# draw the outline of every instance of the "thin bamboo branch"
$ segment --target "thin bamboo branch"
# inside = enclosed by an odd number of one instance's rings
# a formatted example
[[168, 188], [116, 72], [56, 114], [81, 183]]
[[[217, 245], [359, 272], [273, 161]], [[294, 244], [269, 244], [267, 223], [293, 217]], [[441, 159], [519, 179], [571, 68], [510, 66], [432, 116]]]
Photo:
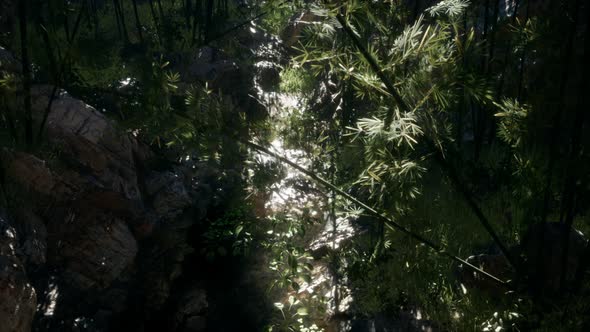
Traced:
[[[454, 167], [448, 163], [441, 151], [432, 139], [424, 134], [423, 138], [427, 145], [433, 149], [435, 155], [435, 159], [449, 178], [456, 189], [461, 195], [484, 228], [492, 238], [512, 267], [518, 270], [518, 265], [502, 241], [496, 233], [491, 224], [479, 206], [474, 199], [472, 194], [463, 183]], [[389, 79], [383, 72], [376, 60], [367, 50], [355, 34], [341, 14], [337, 14], [336, 18], [340, 23], [347, 34], [350, 38], [374, 71], [385, 85], [388, 93], [393, 96], [401, 110], [409, 113], [411, 110], [401, 97], [397, 90]], [[390, 124], [392, 119], [388, 119]]]
[[438, 254], [444, 256], [464, 265], [469, 269], [498, 284], [506, 288], [510, 288], [509, 284], [495, 276], [446, 251], [442, 246], [410, 230], [373, 208], [339, 188], [333, 184], [325, 180], [315, 173], [300, 166], [294, 162], [271, 151], [253, 142], [244, 140], [239, 141], [255, 150], [266, 154], [294, 168], [322, 185], [328, 189], [332, 190], [356, 205], [364, 209], [371, 215], [382, 221], [389, 229], [399, 231], [420, 243], [428, 247]]

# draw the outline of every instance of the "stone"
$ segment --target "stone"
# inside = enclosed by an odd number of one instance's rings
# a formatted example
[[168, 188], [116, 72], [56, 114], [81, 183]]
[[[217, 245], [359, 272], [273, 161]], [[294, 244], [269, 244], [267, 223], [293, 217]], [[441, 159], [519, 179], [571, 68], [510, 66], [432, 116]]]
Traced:
[[18, 243], [16, 230], [9, 224], [5, 218], [0, 215], [0, 323], [0, 332], [27, 332], [31, 331], [33, 318], [35, 313], [37, 300], [35, 290], [28, 281], [23, 264], [17, 256], [16, 251]]
[[182, 72], [182, 81], [187, 82], [207, 82], [209, 88], [215, 90], [220, 89], [225, 92], [230, 93], [238, 86], [242, 86], [240, 68], [236, 63], [225, 56], [222, 51], [217, 49], [206, 46], [199, 49]]
[[72, 286], [82, 290], [86, 290], [91, 288], [102, 289], [106, 288], [121, 275], [123, 271], [132, 265], [138, 250], [135, 238], [124, 221], [106, 212], [89, 208], [85, 209], [75, 209], [68, 215], [66, 220], [52, 221], [50, 229], [54, 235], [55, 239], [50, 245], [51, 259], [49, 263], [53, 266], [59, 267], [63, 272], [64, 279]]
[[[126, 197], [132, 200], [141, 200], [136, 171], [136, 158], [143, 162], [150, 157], [149, 149], [139, 142], [132, 135], [122, 131], [110, 120], [91, 106], [71, 96], [65, 91], [58, 89], [46, 122], [46, 130], [49, 141], [60, 146], [60, 156], [91, 177], [98, 185], [111, 190], [124, 193]], [[31, 91], [33, 117], [40, 124], [50, 99], [53, 87], [45, 85], [35, 85]]]
[[176, 322], [179, 331], [194, 332], [206, 331], [206, 313], [208, 306], [206, 292], [202, 289], [196, 288], [187, 292], [182, 298], [178, 309], [176, 313]]
[[172, 220], [180, 215], [186, 207], [190, 206], [192, 202], [184, 183], [184, 176], [180, 172], [153, 172], [148, 175], [146, 181], [146, 193], [152, 200], [152, 205], [156, 213], [165, 220]]
[[16, 214], [17, 228], [20, 240], [20, 247], [23, 253], [25, 264], [37, 268], [41, 267], [46, 263], [47, 251], [47, 230], [44, 221], [30, 209], [19, 209]]
[[[13, 54], [0, 46], [0, 75], [2, 71], [14, 74], [14, 73], [18, 73], [22, 70], [20, 62], [13, 56]], [[0, 9], [2, 6], [0, 3]]]
[[73, 199], [80, 190], [81, 183], [77, 176], [68, 177], [67, 180], [57, 174], [49, 168], [46, 162], [33, 155], [21, 152], [15, 152], [4, 149], [0, 151], [0, 157], [5, 168], [7, 182], [21, 193], [35, 203], [34, 210], [41, 213], [46, 212], [51, 206], [65, 202]]

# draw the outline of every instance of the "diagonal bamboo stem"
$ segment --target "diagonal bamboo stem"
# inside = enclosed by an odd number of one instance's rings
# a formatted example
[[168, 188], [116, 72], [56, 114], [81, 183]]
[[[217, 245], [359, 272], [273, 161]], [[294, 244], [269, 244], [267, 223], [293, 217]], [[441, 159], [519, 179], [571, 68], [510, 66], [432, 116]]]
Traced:
[[[436, 161], [446, 174], [455, 188], [464, 199], [469, 207], [499, 248], [510, 264], [515, 270], [518, 266], [506, 247], [493, 228], [491, 224], [475, 200], [472, 194], [463, 183], [454, 167], [447, 161], [439, 148], [437, 148], [435, 142], [427, 136], [423, 136], [425, 141], [434, 151]], [[336, 17], [346, 33], [353, 42], [368, 63], [372, 69], [385, 85], [388, 93], [395, 99], [400, 109], [405, 112], [411, 112], [411, 110], [402, 98], [390, 80], [384, 73], [377, 61], [367, 50], [364, 46], [341, 14], [337, 14]], [[386, 124], [391, 121], [389, 114], [386, 120]]]
[[329, 182], [325, 180], [312, 171], [308, 170], [292, 161], [273, 152], [251, 141], [240, 140], [239, 141], [255, 150], [266, 154], [292, 167], [318, 182], [325, 187], [332, 190], [343, 197], [366, 210], [368, 213], [382, 221], [389, 229], [400, 231], [416, 241], [425, 245], [431, 249], [436, 253], [451, 259], [465, 266], [469, 269], [481, 275], [486, 278], [491, 280], [506, 288], [510, 288], [509, 284], [495, 276], [446, 251], [442, 246], [410, 230], [378, 211]]

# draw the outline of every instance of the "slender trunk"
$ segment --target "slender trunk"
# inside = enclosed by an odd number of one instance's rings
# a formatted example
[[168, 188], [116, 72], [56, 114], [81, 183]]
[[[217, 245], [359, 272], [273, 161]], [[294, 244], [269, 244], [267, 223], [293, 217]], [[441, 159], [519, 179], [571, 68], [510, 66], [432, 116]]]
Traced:
[[31, 77], [30, 62], [28, 50], [27, 16], [28, 0], [19, 0], [19, 22], [20, 32], [21, 54], [23, 81], [24, 120], [25, 128], [25, 141], [27, 149], [31, 150], [33, 142], [32, 120], [31, 99]]
[[[527, 47], [526, 43], [523, 47], [520, 58], [519, 69], [518, 81], [517, 86], [517, 101], [522, 101], [523, 89], [523, 79], [524, 75], [525, 61], [527, 54]], [[527, 3], [525, 14], [525, 18], [524, 23], [528, 22], [529, 18], [530, 2], [532, 0], [528, 0]]]
[[[504, 50], [504, 57], [502, 70], [501, 75], [496, 91], [496, 99], [502, 96], [506, 73], [508, 67], [510, 50], [511, 50], [512, 46], [511, 40], [509, 40]], [[517, 18], [520, 2], [520, 0], [515, 1], [515, 5], [511, 20], [513, 26], [516, 22], [516, 16]]]
[[204, 37], [204, 44], [207, 44], [211, 38], [212, 27], [213, 17], [214, 4], [214, 0], [207, 0], [206, 9], [205, 23], [204, 32], [205, 36]]
[[123, 38], [123, 34], [120, 21], [119, 9], [117, 5], [117, 0], [113, 0], [113, 4], [115, 15], [116, 22], [117, 28], [118, 33], [119, 37]]
[[160, 46], [162, 43], [162, 37], [160, 33], [160, 30], [158, 18], [156, 13], [154, 5], [153, 0], [149, 0], [149, 3], [150, 11], [158, 39]]
[[138, 13], [137, 0], [132, 0], [133, 7], [136, 25], [136, 27], [140, 41], [140, 43], [142, 43], [143, 45], [144, 39], [143, 41], [142, 27]]
[[[480, 153], [483, 142], [484, 133], [485, 129], [485, 113], [480, 106], [472, 109], [472, 111], [478, 114], [473, 118], [475, 119], [474, 128], [474, 159], [476, 162], [479, 158]], [[490, 46], [487, 39], [488, 35], [489, 15], [490, 0], [486, 0], [485, 2], [483, 18], [484, 18], [484, 23], [482, 35], [482, 41], [484, 44], [487, 52], [481, 57], [481, 71], [486, 74], [489, 61], [488, 55]]]
[[119, 14], [119, 16], [121, 27], [123, 38], [126, 43], [128, 43], [129, 39], [125, 21], [124, 13], [123, 9], [119, 0], [114, 0], [115, 7]]
[[69, 22], [67, 9], [66, 8], [66, 12], [63, 13], [63, 24], [64, 30], [66, 37], [66, 39], [69, 43], [70, 41], [70, 37]]
[[[461, 149], [463, 138], [463, 131], [464, 111], [466, 108], [467, 103], [465, 92], [465, 87], [462, 85], [460, 89], [460, 98], [458, 110], [458, 116], [456, 122], [456, 140], [459, 150]], [[467, 11], [465, 11], [463, 15], [462, 24], [462, 30], [461, 41], [463, 50], [461, 58], [461, 62], [463, 67], [467, 68], [467, 63], [464, 51], [467, 38]]]
[[93, 20], [94, 30], [95, 34], [95, 38], [97, 39], [99, 35], [99, 26], [98, 11], [98, 7], [96, 3], [96, 0], [92, 0], [91, 3], [91, 8]]
[[[499, 4], [501, 0], [494, 0], [494, 8], [492, 18], [490, 35], [489, 40], [489, 49], [487, 63], [486, 74], [486, 78], [488, 81], [492, 81], [493, 72], [494, 66], [493, 67], [495, 48], [495, 39], [496, 35], [497, 25], [499, 10]], [[484, 114], [486, 120], [489, 124], [488, 140], [487, 144], [491, 144], [495, 138], [496, 126], [496, 122], [492, 114], [486, 106]]]
[[[61, 64], [59, 70], [56, 75], [54, 85], [50, 96], [49, 101], [44, 113], [39, 129], [37, 136], [37, 141], [41, 141], [42, 136], [46, 122], [50, 113], [52, 105], [56, 96], [57, 91], [59, 85], [60, 85], [64, 75], [66, 67], [69, 61], [69, 56], [73, 46], [73, 43], [69, 43], [67, 47], [66, 52], [63, 58], [61, 58]], [[86, 2], [84, 2], [81, 7], [76, 20], [72, 33], [72, 39], [74, 40], [78, 33], [84, 11], [86, 7]]]
[[[488, 14], [489, 10], [490, 0], [485, 0], [484, 12], [483, 16], [484, 22], [482, 34], [482, 40], [485, 44], [485, 47], [488, 48], [489, 46], [487, 42], [488, 24]], [[484, 55], [481, 59], [481, 64], [482, 68], [485, 68], [486, 60]]]
[[44, 48], [46, 52], [49, 63], [49, 72], [52, 80], [55, 83], [57, 76], [58, 69], [57, 66], [57, 62], [54, 54], [53, 49], [46, 26], [41, 17], [39, 17], [39, 21], [38, 30], [40, 34], [45, 45]]
[[191, 29], [191, 17], [193, 12], [192, 9], [192, 0], [186, 0], [185, 9], [185, 14], [186, 26], [187, 30], [190, 29]]
[[[567, 176], [565, 181], [564, 196], [565, 227], [568, 231], [572, 226], [575, 213], [575, 201], [577, 197], [576, 181], [580, 174], [578, 170], [580, 163], [580, 155], [582, 148], [581, 144], [584, 124], [586, 119], [586, 114], [589, 100], [587, 94], [590, 85], [586, 75], [590, 75], [590, 65], [585, 63], [582, 77], [583, 83], [579, 84], [578, 97], [578, 106], [576, 107], [571, 138], [571, 145], [566, 172]], [[570, 246], [569, 237], [569, 232], [566, 232], [568, 236], [564, 236], [562, 240], [564, 245], [561, 270], [561, 289], [564, 290], [567, 277], [567, 264]], [[584, 54], [586, 59], [590, 54], [590, 22], [586, 21], [586, 25], [584, 49]], [[586, 5], [587, 13], [587, 17], [590, 17], [590, 6]], [[581, 185], [578, 187], [585, 187]]]
[[161, 0], [157, 0], [158, 9], [160, 13], [160, 17], [162, 18], [163, 21], [165, 15], [164, 14], [163, 8], [162, 5]]
[[496, 33], [498, 16], [499, 12], [499, 2], [502, 0], [494, 0], [494, 8], [492, 18], [491, 27], [491, 31], [489, 31], [488, 55], [486, 65], [486, 70], [488, 77], [492, 70], [492, 64], [494, 56], [495, 48], [495, 37]]
[[10, 135], [14, 143], [18, 143], [18, 134], [16, 129], [15, 122], [13, 115], [9, 108], [5, 103], [3, 99], [2, 102], [2, 115], [3, 113], [4, 120], [7, 124]]
[[542, 221], [545, 222], [549, 213], [549, 209], [554, 169], [557, 158], [558, 149], [561, 144], [560, 136], [562, 127], [561, 124], [563, 109], [565, 106], [565, 95], [570, 71], [571, 63], [570, 59], [572, 56], [574, 44], [573, 43], [578, 23], [580, 3], [580, 0], [576, 0], [573, 9], [574, 9], [573, 18], [568, 35], [564, 51], [562, 75], [561, 74], [558, 96], [559, 104], [552, 119], [553, 126], [551, 132], [556, 134], [556, 138], [550, 141], [549, 161], [547, 168], [547, 176], [543, 200]]
[[[195, 5], [193, 11], [192, 33], [191, 42], [191, 46], [195, 46], [194, 45], [197, 40], [197, 29], [199, 24], [201, 24], [200, 20], [201, 4], [201, 0], [196, 0]], [[200, 35], [199, 38], [200, 40]]]

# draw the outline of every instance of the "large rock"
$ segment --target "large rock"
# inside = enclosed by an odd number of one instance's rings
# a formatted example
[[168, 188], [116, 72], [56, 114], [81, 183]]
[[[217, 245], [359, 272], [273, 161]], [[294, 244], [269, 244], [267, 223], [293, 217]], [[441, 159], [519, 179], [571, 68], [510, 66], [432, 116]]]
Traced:
[[[63, 90], [58, 90], [47, 118], [46, 127], [49, 141], [60, 146], [62, 158], [72, 163], [95, 181], [97, 185], [114, 191], [123, 192], [128, 199], [137, 200], [141, 199], [136, 172], [136, 163], [146, 161], [150, 156], [149, 149], [140, 143], [131, 135], [120, 130], [114, 123], [92, 107], [79, 100], [72, 97]], [[50, 86], [34, 86], [31, 92], [33, 116], [38, 122], [42, 122], [53, 88]]]
[[31, 326], [36, 307], [36, 294], [34, 289], [29, 283], [27, 279], [23, 264], [16, 254], [16, 250], [18, 245], [16, 230], [0, 215], [0, 323], [0, 332], [26, 332], [31, 331]]
[[185, 208], [191, 205], [192, 201], [186, 189], [184, 181], [184, 175], [179, 172], [168, 172], [153, 172], [149, 174], [146, 180], [146, 194], [151, 198], [153, 208], [158, 215], [165, 220], [171, 220], [179, 216]]
[[242, 85], [241, 74], [240, 69], [237, 64], [226, 56], [221, 50], [206, 46], [201, 48], [195, 53], [190, 62], [182, 72], [182, 80], [185, 82], [192, 82], [199, 81], [208, 83], [209, 88], [216, 90], [221, 89], [222, 91], [230, 93], [238, 87]]
[[206, 330], [206, 316], [208, 305], [206, 293], [203, 289], [196, 288], [187, 292], [182, 298], [176, 313], [175, 324], [178, 331], [191, 332], [200, 332]]
[[15, 152], [5, 149], [0, 151], [0, 157], [5, 168], [5, 174], [8, 184], [14, 187], [10, 190], [15, 190], [35, 203], [34, 210], [47, 212], [53, 206], [74, 199], [81, 188], [82, 184], [80, 177], [76, 175], [65, 178], [50, 169], [45, 161], [33, 155], [21, 152]]
[[17, 222], [16, 227], [19, 235], [20, 243], [20, 247], [22, 251], [26, 265], [33, 268], [40, 268], [46, 263], [47, 249], [47, 231], [44, 220], [29, 209], [23, 209], [18, 210], [15, 217]]
[[81, 209], [75, 209], [63, 220], [53, 220], [49, 229], [56, 239], [50, 243], [50, 251], [51, 255], [49, 263], [63, 271], [63, 275], [68, 283], [75, 287], [83, 290], [92, 288], [103, 289], [108, 287], [114, 280], [118, 278], [125, 269], [130, 268], [138, 251], [138, 247], [135, 238], [124, 221], [105, 211], [87, 208]]

